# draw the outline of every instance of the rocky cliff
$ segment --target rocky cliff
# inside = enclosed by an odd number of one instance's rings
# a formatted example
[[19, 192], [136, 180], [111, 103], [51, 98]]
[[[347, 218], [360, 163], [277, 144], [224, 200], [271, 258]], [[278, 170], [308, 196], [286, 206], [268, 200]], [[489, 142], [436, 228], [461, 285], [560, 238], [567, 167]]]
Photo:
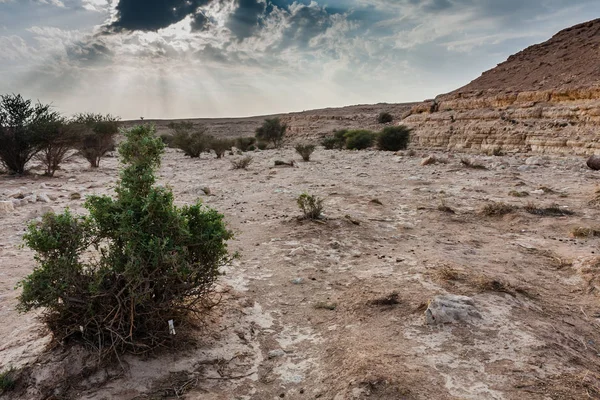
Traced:
[[414, 140], [417, 146], [480, 151], [531, 151], [539, 153], [559, 153], [582, 154], [600, 153], [600, 63], [600, 19], [563, 30], [544, 43], [532, 46], [510, 57], [504, 62], [467, 85], [455, 91], [417, 105], [404, 115], [403, 123], [414, 128]]

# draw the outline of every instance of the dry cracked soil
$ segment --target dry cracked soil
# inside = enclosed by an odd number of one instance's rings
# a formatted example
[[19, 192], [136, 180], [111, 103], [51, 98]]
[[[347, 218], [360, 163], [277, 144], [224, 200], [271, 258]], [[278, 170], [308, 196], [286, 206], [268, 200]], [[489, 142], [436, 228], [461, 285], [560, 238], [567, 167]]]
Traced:
[[[51, 208], [57, 212], [67, 208], [82, 214], [85, 195], [111, 193], [120, 169], [116, 157], [104, 158], [99, 169], [89, 169], [84, 161], [73, 159], [52, 179], [33, 174], [20, 178], [0, 176], [0, 201], [20, 191], [22, 197], [34, 192], [38, 200], [0, 214], [0, 369], [11, 367], [28, 372], [4, 398], [27, 399], [148, 399], [171, 398], [200, 399], [577, 399], [600, 398], [600, 368], [599, 237], [595, 236], [600, 210], [594, 201], [598, 173], [585, 168], [585, 159], [574, 157], [537, 157], [526, 162], [528, 155], [487, 156], [466, 155], [486, 168], [470, 168], [461, 163], [462, 154], [416, 151], [417, 157], [376, 151], [351, 152], [317, 149], [310, 162], [302, 162], [292, 149], [253, 152], [254, 161], [247, 170], [231, 170], [230, 156], [219, 160], [210, 155], [191, 160], [178, 151], [167, 149], [160, 172], [160, 183], [172, 187], [178, 205], [201, 200], [223, 213], [236, 236], [229, 246], [242, 257], [225, 268], [217, 289], [222, 299], [199, 330], [197, 344], [143, 359], [125, 355], [119, 367], [92, 368], [86, 350], [54, 345], [35, 315], [16, 312], [17, 283], [34, 269], [32, 252], [21, 246], [25, 225]], [[470, 296], [478, 316], [448, 324], [426, 324], [425, 311], [431, 299], [447, 294]], [[305, 190], [324, 199], [324, 218], [319, 221], [300, 220], [295, 198]], [[515, 206], [503, 215], [485, 215], [499, 202]], [[542, 208], [557, 205], [554, 216], [527, 212], [527, 206]], [[274, 167], [274, 160], [297, 159], [296, 167]], [[421, 159], [431, 153], [443, 162], [422, 166]]]

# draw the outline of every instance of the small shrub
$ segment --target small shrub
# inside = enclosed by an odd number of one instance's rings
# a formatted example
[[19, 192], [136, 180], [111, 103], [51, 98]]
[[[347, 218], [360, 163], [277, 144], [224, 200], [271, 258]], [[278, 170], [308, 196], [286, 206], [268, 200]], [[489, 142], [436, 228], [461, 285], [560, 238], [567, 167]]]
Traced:
[[0, 162], [10, 173], [23, 174], [27, 163], [40, 151], [41, 137], [43, 136], [45, 123], [59, 118], [58, 114], [51, 111], [50, 105], [32, 104], [31, 100], [25, 100], [19, 95], [2, 95], [0, 99]]
[[106, 115], [90, 113], [77, 114], [72, 121], [73, 128], [77, 130], [79, 136], [78, 143], [78, 147], [80, 154], [89, 161], [92, 168], [98, 168], [101, 159], [107, 152], [112, 151], [115, 147], [115, 137], [119, 130], [118, 123], [119, 119], [110, 115]]
[[494, 148], [488, 151], [488, 155], [497, 156], [503, 156], [504, 154], [501, 147], [494, 147]]
[[304, 219], [317, 219], [321, 218], [322, 214], [323, 206], [323, 200], [313, 195], [306, 193], [302, 193], [297, 199], [297, 203], [303, 214]]
[[377, 122], [381, 124], [391, 123], [393, 121], [393, 117], [390, 113], [386, 112], [382, 112], [378, 115], [377, 120]]
[[375, 134], [373, 132], [366, 130], [352, 130], [345, 133], [346, 143], [346, 148], [352, 150], [361, 150], [366, 149], [372, 146], [374, 142], [375, 138]]
[[256, 142], [256, 138], [254, 137], [240, 137], [236, 139], [235, 140], [235, 147], [244, 152], [248, 151], [252, 151]]
[[233, 169], [247, 169], [249, 165], [253, 162], [253, 158], [250, 156], [246, 156], [238, 159], [232, 160], [231, 161], [231, 162]]
[[45, 168], [45, 176], [53, 176], [55, 172], [59, 169], [60, 165], [69, 158], [69, 154], [77, 145], [79, 138], [73, 126], [68, 124], [61, 117], [57, 116], [44, 122], [41, 129], [43, 133], [40, 140], [40, 151], [34, 156], [37, 160], [41, 161]]
[[173, 135], [164, 133], [159, 136], [163, 143], [166, 147], [172, 147], [173, 137]]
[[0, 373], [0, 395], [1, 395], [14, 389], [16, 384], [17, 375], [17, 371], [15, 368], [11, 367]]
[[330, 150], [337, 148], [338, 148], [338, 141], [335, 137], [331, 136], [326, 136], [328, 137], [323, 138], [321, 142], [321, 144], [325, 149]]
[[575, 214], [571, 211], [563, 208], [556, 204], [553, 204], [548, 207], [540, 207], [531, 202], [529, 202], [524, 208], [525, 211], [531, 214], [543, 216], [565, 216]]
[[300, 145], [300, 144], [295, 146], [295, 149], [297, 153], [301, 155], [302, 159], [306, 162], [310, 161], [310, 157], [313, 152], [314, 152], [315, 148], [315, 146], [310, 144]]
[[529, 196], [530, 195], [529, 192], [525, 191], [517, 191], [513, 190], [509, 192], [508, 195], [512, 197], [516, 197], [520, 198]]
[[406, 149], [409, 143], [411, 129], [404, 126], [390, 126], [385, 128], [377, 137], [377, 142], [379, 150], [392, 151], [397, 151], [401, 150]]
[[447, 213], [451, 214], [455, 214], [456, 212], [450, 207], [446, 204], [445, 199], [441, 199], [440, 202], [440, 203], [437, 208], [438, 210], [438, 211]]
[[256, 146], [259, 150], [266, 150], [268, 147], [268, 143], [261, 141], [257, 141]]
[[600, 229], [595, 228], [581, 227], [576, 227], [571, 230], [571, 236], [575, 238], [600, 237]]
[[395, 305], [400, 304], [399, 297], [399, 293], [397, 292], [393, 292], [383, 297], [377, 298], [369, 301], [368, 304], [375, 306], [391, 306]]
[[337, 308], [337, 304], [336, 303], [322, 302], [316, 302], [314, 306], [315, 309], [321, 309], [333, 311]]
[[463, 275], [456, 269], [448, 265], [442, 265], [441, 267], [435, 270], [434, 275], [438, 280], [446, 282], [449, 281], [457, 281], [463, 279]]
[[196, 127], [190, 122], [180, 122], [178, 123], [172, 123], [168, 125], [173, 131], [171, 143], [173, 147], [183, 150], [184, 154], [192, 158], [198, 158], [202, 153], [210, 150], [210, 145], [212, 137], [206, 134], [207, 130], [204, 126]]
[[234, 141], [230, 139], [215, 138], [209, 137], [209, 148], [215, 152], [217, 158], [222, 158], [225, 153], [231, 149], [234, 145]]
[[483, 207], [481, 213], [486, 216], [502, 216], [511, 213], [515, 211], [515, 207], [511, 205], [505, 203], [499, 202], [490, 202]]
[[279, 118], [273, 118], [271, 119], [266, 119], [261, 127], [256, 129], [256, 139], [259, 141], [272, 142], [275, 148], [279, 148], [281, 145], [287, 129], [287, 124], [282, 124]]
[[463, 157], [460, 162], [464, 167], [474, 169], [486, 170], [488, 168], [483, 165], [478, 163], [476, 163], [472, 162], [471, 160], [465, 157]]
[[119, 148], [123, 168], [116, 189], [116, 198], [105, 196], [89, 196], [85, 204], [90, 216], [73, 216], [68, 210], [61, 214], [46, 213], [40, 224], [31, 224], [23, 238], [26, 245], [34, 251], [36, 263], [33, 273], [20, 282], [22, 292], [19, 298], [19, 310], [24, 311], [43, 308], [42, 318], [56, 339], [84, 343], [97, 349], [101, 357], [126, 352], [140, 354], [174, 343], [168, 322], [172, 320], [177, 329], [178, 341], [185, 338], [185, 327], [189, 325], [191, 315], [201, 316], [210, 301], [209, 297], [222, 265], [230, 260], [226, 243], [232, 236], [223, 222], [224, 216], [199, 204], [179, 208], [175, 206], [172, 191], [155, 185], [155, 172], [159, 167], [164, 145], [154, 134], [154, 127], [138, 125], [125, 133], [126, 139]]

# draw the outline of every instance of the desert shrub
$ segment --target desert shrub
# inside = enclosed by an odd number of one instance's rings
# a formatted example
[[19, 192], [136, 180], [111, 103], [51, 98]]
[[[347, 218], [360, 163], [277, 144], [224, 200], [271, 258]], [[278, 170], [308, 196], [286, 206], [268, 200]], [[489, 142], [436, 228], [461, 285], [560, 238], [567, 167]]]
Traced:
[[512, 190], [510, 191], [509, 191], [508, 195], [512, 197], [526, 197], [530, 195], [529, 192], [525, 191], [520, 191]]
[[406, 149], [409, 143], [411, 130], [405, 126], [390, 126], [385, 128], [377, 137], [377, 145], [380, 150], [393, 151], [397, 151], [401, 150]]
[[260, 141], [267, 142], [272, 142], [275, 148], [279, 148], [281, 145], [287, 129], [287, 124], [282, 124], [279, 118], [273, 118], [271, 119], [265, 119], [265, 120], [262, 126], [256, 129], [256, 138], [260, 143]]
[[600, 229], [596, 228], [584, 227], [576, 227], [571, 230], [571, 235], [575, 238], [600, 237]]
[[256, 141], [256, 137], [240, 137], [236, 139], [235, 140], [235, 147], [244, 152], [254, 150], [250, 148], [255, 145]]
[[247, 156], [237, 159], [231, 161], [232, 167], [234, 169], [247, 169], [249, 165], [253, 162], [253, 158], [250, 156]]
[[374, 142], [376, 136], [373, 132], [366, 130], [350, 130], [345, 135], [345, 140], [346, 148], [352, 150], [360, 150], [368, 148], [372, 146]]
[[315, 146], [311, 144], [300, 144], [295, 146], [295, 149], [297, 153], [301, 155], [302, 159], [307, 162], [310, 161], [310, 157], [313, 152], [314, 152], [315, 148]]
[[164, 133], [159, 136], [161, 140], [166, 147], [170, 147], [172, 146], [173, 136], [170, 134]]
[[61, 117], [56, 116], [43, 123], [41, 129], [43, 133], [40, 138], [40, 150], [35, 157], [37, 160], [41, 161], [45, 168], [45, 175], [49, 176], [53, 176], [55, 172], [59, 169], [61, 163], [68, 159], [72, 150], [77, 147], [79, 137], [76, 130]]
[[391, 123], [393, 121], [393, 117], [390, 113], [386, 112], [382, 112], [378, 115], [377, 120], [377, 122], [381, 124]]
[[170, 345], [172, 333], [170, 325], [177, 328], [177, 335], [184, 334], [191, 315], [201, 315], [218, 276], [220, 267], [230, 259], [225, 242], [233, 236], [223, 223], [223, 215], [198, 203], [176, 208], [171, 190], [155, 185], [155, 171], [159, 168], [164, 146], [151, 126], [136, 126], [125, 133], [126, 139], [118, 149], [123, 167], [116, 189], [116, 198], [105, 196], [90, 196], [85, 204], [90, 216], [74, 216], [68, 210], [61, 214], [45, 213], [40, 224], [30, 225], [24, 237], [25, 244], [35, 252], [36, 265], [32, 274], [19, 283], [23, 290], [19, 299], [19, 310], [24, 311], [43, 308], [42, 318], [57, 339], [84, 343], [98, 350], [101, 356], [122, 352], [145, 353], [159, 346]]
[[321, 141], [321, 144], [325, 149], [330, 150], [337, 148], [337, 144], [338, 142], [336, 138], [332, 136], [326, 136], [328, 137], [324, 137]]
[[234, 145], [234, 141], [230, 139], [220, 138], [210, 138], [209, 143], [209, 148], [215, 152], [217, 158], [222, 158], [225, 153], [231, 149]]
[[169, 123], [169, 127], [173, 132], [171, 143], [173, 147], [177, 148], [183, 151], [185, 155], [194, 158], [198, 158], [202, 153], [210, 150], [210, 144], [212, 137], [206, 134], [207, 130], [206, 128], [201, 126], [196, 127], [190, 122]]
[[558, 204], [553, 204], [547, 207], [540, 207], [532, 202], [528, 202], [524, 207], [525, 211], [531, 214], [543, 216], [560, 216], [573, 215], [575, 212], [560, 207]]
[[499, 202], [492, 202], [494, 201], [488, 203], [482, 208], [481, 213], [486, 216], [502, 216], [511, 213], [515, 211], [515, 207], [511, 205], [505, 203]]
[[92, 168], [99, 167], [100, 160], [107, 152], [112, 151], [115, 147], [115, 137], [119, 130], [118, 123], [119, 118], [108, 115], [89, 113], [75, 115], [71, 124], [76, 131], [79, 137], [77, 146], [81, 155], [89, 161]]
[[305, 192], [297, 198], [297, 203], [302, 212], [305, 219], [318, 219], [321, 217], [323, 209], [323, 200], [314, 195], [311, 195]]
[[58, 114], [52, 111], [50, 105], [32, 104], [31, 100], [26, 100], [19, 95], [2, 95], [0, 99], [0, 161], [10, 173], [24, 174], [26, 165], [40, 150], [41, 137], [44, 132], [44, 126], [46, 122], [58, 118]]
[[261, 141], [257, 141], [256, 146], [259, 150], [266, 150], [268, 147], [268, 143]]
[[16, 368], [11, 367], [0, 373], [0, 395], [1, 395], [14, 389], [16, 384], [17, 372]]

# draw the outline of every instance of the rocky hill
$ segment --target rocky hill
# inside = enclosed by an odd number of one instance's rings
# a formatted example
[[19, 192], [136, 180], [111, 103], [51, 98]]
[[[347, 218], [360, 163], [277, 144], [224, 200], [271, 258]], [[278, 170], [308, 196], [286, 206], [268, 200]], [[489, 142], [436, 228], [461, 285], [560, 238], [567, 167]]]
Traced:
[[416, 141], [419, 146], [480, 151], [491, 151], [498, 149], [509, 151], [530, 151], [542, 153], [563, 153], [588, 154], [600, 151], [600, 145], [597, 134], [600, 123], [600, 18], [563, 30], [546, 42], [532, 46], [516, 54], [464, 87], [413, 107], [403, 122], [414, 128]]

